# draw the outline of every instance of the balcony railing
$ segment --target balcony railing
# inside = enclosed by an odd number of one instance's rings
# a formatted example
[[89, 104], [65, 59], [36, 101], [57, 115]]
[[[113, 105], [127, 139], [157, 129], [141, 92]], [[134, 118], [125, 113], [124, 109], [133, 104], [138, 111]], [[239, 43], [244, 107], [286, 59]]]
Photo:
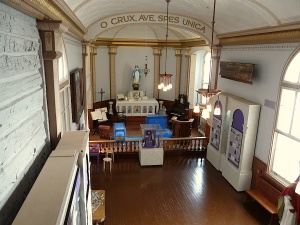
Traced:
[[[182, 154], [187, 153], [193, 153], [200, 156], [202, 158], [206, 158], [206, 153], [208, 141], [208, 138], [204, 137], [188, 137], [184, 138], [161, 138], [159, 144], [163, 149], [166, 153], [178, 153]], [[128, 140], [124, 141], [106, 140], [96, 140], [92, 141], [89, 141], [89, 143], [100, 144], [100, 153], [105, 153], [108, 149], [113, 149], [114, 153], [137, 153], [142, 146], [141, 141], [139, 140]]]

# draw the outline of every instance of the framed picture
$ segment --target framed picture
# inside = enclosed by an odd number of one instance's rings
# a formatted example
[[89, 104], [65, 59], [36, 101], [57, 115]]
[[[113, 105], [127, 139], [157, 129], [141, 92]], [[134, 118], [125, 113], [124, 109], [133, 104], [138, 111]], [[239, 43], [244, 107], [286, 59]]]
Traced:
[[72, 113], [73, 122], [77, 123], [78, 124], [80, 120], [80, 118], [84, 109], [84, 92], [83, 75], [82, 68], [78, 68], [70, 72], [70, 81], [71, 93]]

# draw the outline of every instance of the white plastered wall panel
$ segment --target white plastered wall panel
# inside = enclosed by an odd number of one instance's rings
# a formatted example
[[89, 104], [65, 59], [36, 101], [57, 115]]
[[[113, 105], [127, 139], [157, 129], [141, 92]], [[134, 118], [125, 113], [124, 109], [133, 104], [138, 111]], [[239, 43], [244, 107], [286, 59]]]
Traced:
[[45, 85], [45, 81], [39, 34], [36, 25], [36, 20], [0, 2], [0, 80], [0, 181], [0, 224], [9, 224], [21, 205], [28, 191], [31, 187], [42, 166], [50, 152], [47, 109], [46, 102]]

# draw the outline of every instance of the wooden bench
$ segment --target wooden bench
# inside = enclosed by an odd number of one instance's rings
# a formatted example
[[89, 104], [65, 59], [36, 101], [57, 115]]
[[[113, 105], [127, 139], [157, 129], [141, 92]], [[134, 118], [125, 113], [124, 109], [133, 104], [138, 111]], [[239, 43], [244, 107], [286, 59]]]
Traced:
[[269, 224], [278, 224], [278, 214], [277, 205], [275, 205], [269, 200], [259, 191], [255, 189], [249, 189], [247, 190], [246, 191], [246, 195], [245, 202], [255, 199], [254, 200], [257, 202], [271, 214], [271, 216]]

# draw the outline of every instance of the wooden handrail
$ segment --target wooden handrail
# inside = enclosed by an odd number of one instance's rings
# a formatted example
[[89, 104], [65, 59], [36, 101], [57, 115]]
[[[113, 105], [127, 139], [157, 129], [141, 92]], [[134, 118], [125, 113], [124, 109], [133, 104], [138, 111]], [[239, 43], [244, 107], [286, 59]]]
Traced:
[[[199, 152], [203, 153], [204, 157], [206, 156], [206, 151], [208, 142], [208, 138], [204, 137], [187, 137], [183, 138], [160, 138], [160, 146], [162, 146], [164, 151], [178, 151], [195, 152], [195, 153]], [[142, 145], [140, 138], [136, 140], [127, 140], [123, 141], [107, 140], [99, 140], [89, 141], [89, 143], [100, 144], [100, 152], [105, 153], [107, 149], [112, 149], [116, 153], [127, 153], [138, 152]]]

